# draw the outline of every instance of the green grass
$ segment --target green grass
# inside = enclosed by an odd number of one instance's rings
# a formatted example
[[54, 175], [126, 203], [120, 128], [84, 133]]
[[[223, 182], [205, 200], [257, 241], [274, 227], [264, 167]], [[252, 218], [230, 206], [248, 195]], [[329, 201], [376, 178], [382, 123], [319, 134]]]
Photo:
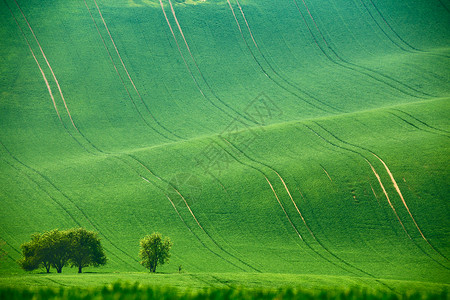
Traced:
[[116, 283], [108, 287], [84, 290], [75, 288], [58, 289], [44, 288], [36, 290], [18, 290], [10, 289], [0, 290], [0, 297], [7, 299], [115, 299], [202, 299], [447, 299], [447, 294], [443, 293], [439, 294], [434, 292], [426, 294], [401, 294], [389, 293], [385, 294], [369, 292], [355, 288], [342, 291], [327, 292], [323, 291], [314, 293], [306, 291], [294, 289], [273, 290], [263, 289], [255, 290], [238, 288], [230, 289], [210, 289], [197, 293], [181, 293], [174, 289], [170, 288], [155, 288], [143, 287], [138, 285]]
[[[162, 1], [167, 20], [158, 1], [97, 0], [114, 45], [93, 0], [81, 1], [19, 1], [7, 0], [0, 3], [0, 89], [0, 238], [5, 241], [8, 258], [0, 263], [0, 285], [19, 287], [34, 281], [37, 286], [53, 285], [48, 278], [69, 286], [84, 286], [72, 269], [64, 268], [62, 276], [23, 273], [15, 262], [20, 258], [20, 246], [33, 232], [82, 226], [99, 232], [110, 262], [104, 267], [86, 269], [95, 280], [91, 288], [117, 280], [149, 282], [138, 261], [138, 240], [157, 230], [174, 241], [171, 263], [158, 269], [164, 285], [197, 289], [211, 286], [224, 287], [212, 278], [246, 287], [294, 287], [305, 283], [317, 288], [359, 286], [366, 289], [376, 281], [395, 282], [405, 287], [414, 282], [426, 285], [428, 291], [442, 291], [450, 282], [449, 159], [449, 114], [450, 26], [446, 1], [355, 1], [333, 0], [326, 6], [319, 0], [239, 1], [243, 14], [236, 1], [212, 1], [174, 4], [174, 11], [190, 49], [185, 44], [167, 0]], [[50, 85], [61, 120], [56, 113], [44, 79], [29, 49], [27, 40]], [[21, 11], [32, 28], [64, 94], [65, 105], [51, 71]], [[175, 274], [180, 264], [187, 274]]]
[[218, 273], [202, 274], [145, 274], [141, 273], [101, 274], [92, 273], [80, 275], [59, 275], [51, 274], [29, 275], [18, 277], [12, 276], [0, 278], [0, 299], [26, 299], [32, 296], [44, 298], [68, 299], [72, 298], [95, 299], [99, 297], [105, 299], [123, 297], [135, 297], [139, 299], [164, 299], [251, 299], [265, 297], [264, 299], [318, 299], [361, 299], [362, 297], [376, 299], [447, 299], [448, 285], [422, 282], [409, 282], [389, 280], [375, 280], [367, 278], [275, 274], [245, 274], [241, 273], [231, 274]]

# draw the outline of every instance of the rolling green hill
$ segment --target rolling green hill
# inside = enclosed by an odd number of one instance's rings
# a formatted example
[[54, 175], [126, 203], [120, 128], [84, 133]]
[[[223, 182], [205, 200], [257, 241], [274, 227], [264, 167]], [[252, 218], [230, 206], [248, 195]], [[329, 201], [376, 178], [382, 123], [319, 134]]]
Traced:
[[20, 256], [20, 246], [33, 232], [82, 226], [99, 232], [110, 262], [100, 272], [144, 272], [138, 261], [138, 241], [144, 235], [158, 230], [174, 240], [172, 262], [159, 270], [173, 274], [181, 264], [188, 273], [281, 274], [432, 282], [450, 284], [450, 218], [449, 190], [450, 4], [447, 0], [333, 0], [329, 1], [309, 0], [87, 0], [71, 1], [5, 0], [0, 3], [0, 93], [0, 238], [7, 243], [8, 258], [0, 264], [0, 274], [23, 274], [15, 262]]

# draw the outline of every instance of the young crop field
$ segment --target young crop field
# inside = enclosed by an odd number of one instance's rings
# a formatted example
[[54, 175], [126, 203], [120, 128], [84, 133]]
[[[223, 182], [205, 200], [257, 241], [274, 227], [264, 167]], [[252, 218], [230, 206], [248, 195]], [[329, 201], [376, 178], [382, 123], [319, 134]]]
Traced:
[[[450, 118], [450, 2], [446, 0], [275, 0], [1, 0], [0, 13], [0, 236], [6, 255], [0, 262], [0, 289], [16, 289], [15, 297], [27, 297], [18, 292], [25, 288], [78, 288], [100, 293], [101, 287], [120, 280], [155, 287], [156, 291], [204, 291], [208, 288], [242, 287], [229, 297], [256, 297], [250, 289], [264, 288], [270, 297], [300, 293], [316, 297], [322, 291], [332, 291], [330, 297], [340, 297], [339, 291], [355, 299], [367, 292], [376, 298], [385, 292], [394, 295], [412, 295], [417, 292], [446, 298], [450, 283]], [[87, 267], [81, 275], [67, 265], [60, 274], [43, 274], [42, 270], [25, 273], [16, 262], [22, 257], [21, 246], [33, 233], [81, 227], [98, 233], [109, 261], [100, 268]], [[170, 262], [157, 268], [158, 274], [150, 274], [139, 262], [139, 239], [156, 231], [173, 240]], [[125, 285], [125, 294], [134, 288]]]

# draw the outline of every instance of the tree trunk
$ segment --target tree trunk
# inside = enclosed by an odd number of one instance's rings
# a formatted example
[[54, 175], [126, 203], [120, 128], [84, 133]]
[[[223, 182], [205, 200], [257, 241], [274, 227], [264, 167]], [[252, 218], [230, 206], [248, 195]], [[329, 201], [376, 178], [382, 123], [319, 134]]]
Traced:
[[62, 273], [62, 268], [58, 268], [57, 271], [57, 273]]
[[45, 263], [43, 263], [46, 270], [46, 273], [50, 273], [50, 269], [51, 265], [50, 263], [43, 262]]
[[82, 267], [81, 264], [78, 268], [78, 273], [82, 273]]

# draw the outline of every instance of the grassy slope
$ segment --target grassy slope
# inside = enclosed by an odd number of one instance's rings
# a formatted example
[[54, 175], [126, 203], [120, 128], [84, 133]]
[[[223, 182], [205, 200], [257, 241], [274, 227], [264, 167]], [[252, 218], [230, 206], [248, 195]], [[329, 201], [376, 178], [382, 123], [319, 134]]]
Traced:
[[[34, 231], [81, 226], [100, 231], [110, 262], [102, 271], [143, 271], [137, 262], [138, 238], [157, 230], [172, 237], [175, 242], [171, 264], [160, 269], [172, 273], [181, 263], [188, 272], [264, 272], [395, 279], [449, 283], [449, 231], [448, 178], [448, 64], [449, 14], [438, 1], [406, 1], [400, 4], [389, 1], [360, 2], [335, 0], [324, 8], [319, 1], [296, 1], [245, 1], [241, 2], [245, 21], [236, 2], [231, 1], [243, 38], [227, 2], [175, 6], [175, 11], [194, 60], [187, 49], [166, 0], [164, 8], [188, 67], [187, 69], [160, 7], [147, 1], [134, 1], [138, 6], [130, 6], [128, 1], [97, 1], [140, 98], [127, 76], [93, 1], [88, 1], [95, 25], [83, 1], [71, 2], [18, 1], [55, 73], [78, 131], [72, 125], [51, 73], [30, 30], [13, 0], [0, 3], [2, 45], [0, 124], [0, 200], [0, 237], [8, 243], [9, 259], [0, 266], [3, 274], [20, 272], [13, 261], [19, 257], [18, 248]], [[63, 122], [58, 118], [37, 65], [8, 8], [12, 10], [50, 84]], [[257, 114], [254, 99], [260, 94], [273, 109], [263, 118]], [[411, 213], [406, 209], [383, 164], [373, 153], [382, 159], [392, 173]], [[211, 154], [216, 155], [208, 175], [203, 168]], [[266, 126], [258, 127], [247, 116], [256, 118]], [[184, 196], [196, 220], [177, 192]], [[239, 130], [230, 135], [228, 125]], [[256, 47], [244, 21], [250, 26]], [[381, 178], [382, 188], [370, 164]], [[106, 43], [107, 51], [94, 24]], [[383, 193], [385, 188], [392, 206]]]

